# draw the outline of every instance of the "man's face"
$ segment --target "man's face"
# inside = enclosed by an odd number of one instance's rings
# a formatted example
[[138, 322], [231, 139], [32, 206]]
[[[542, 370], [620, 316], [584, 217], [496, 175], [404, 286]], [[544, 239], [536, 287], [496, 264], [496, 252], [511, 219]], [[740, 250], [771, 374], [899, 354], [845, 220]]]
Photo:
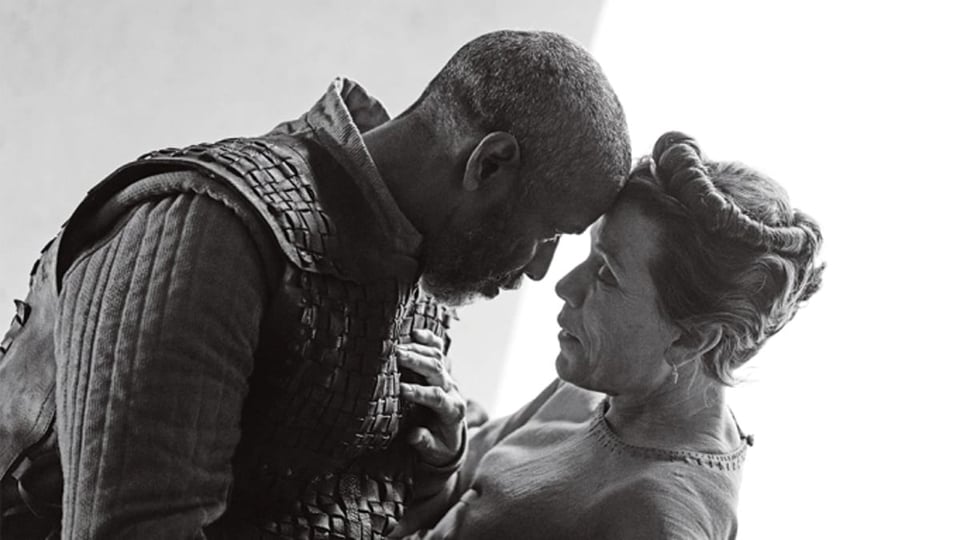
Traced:
[[583, 231], [603, 209], [587, 203], [574, 213], [557, 218], [546, 208], [519, 204], [514, 200], [504, 204], [497, 205], [477, 217], [460, 214], [454, 218], [441, 235], [425, 241], [424, 251], [424, 271], [421, 282], [425, 290], [442, 302], [455, 306], [466, 304], [480, 297], [493, 298], [503, 289], [514, 289], [520, 286], [525, 274], [535, 280], [541, 279], [549, 268], [560, 234]]

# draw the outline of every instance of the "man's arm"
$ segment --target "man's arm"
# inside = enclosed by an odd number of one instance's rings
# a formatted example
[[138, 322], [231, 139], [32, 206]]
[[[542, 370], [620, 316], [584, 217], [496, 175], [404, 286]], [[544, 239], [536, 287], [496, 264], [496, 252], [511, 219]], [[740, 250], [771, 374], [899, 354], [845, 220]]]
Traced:
[[64, 473], [63, 538], [195, 538], [224, 511], [232, 478], [231, 459], [240, 435], [240, 418], [267, 292], [263, 266], [251, 235], [236, 215], [224, 205], [200, 195], [185, 194], [164, 198], [135, 207], [115, 231], [76, 262], [64, 278], [56, 336], [57, 358], [57, 426]]

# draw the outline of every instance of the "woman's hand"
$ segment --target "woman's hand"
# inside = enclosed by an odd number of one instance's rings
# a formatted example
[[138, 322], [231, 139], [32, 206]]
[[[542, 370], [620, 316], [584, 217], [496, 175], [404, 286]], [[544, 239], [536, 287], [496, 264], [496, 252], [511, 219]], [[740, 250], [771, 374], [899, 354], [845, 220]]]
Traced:
[[460, 392], [457, 384], [446, 370], [443, 351], [444, 343], [440, 337], [427, 330], [415, 330], [411, 333], [415, 342], [397, 345], [396, 350], [398, 364], [424, 377], [426, 385], [401, 382], [401, 394], [403, 398], [428, 408], [432, 412], [424, 426], [418, 426], [409, 432], [408, 441], [420, 454], [423, 461], [432, 466], [441, 467], [455, 461], [461, 453], [465, 428], [464, 423], [466, 403]]

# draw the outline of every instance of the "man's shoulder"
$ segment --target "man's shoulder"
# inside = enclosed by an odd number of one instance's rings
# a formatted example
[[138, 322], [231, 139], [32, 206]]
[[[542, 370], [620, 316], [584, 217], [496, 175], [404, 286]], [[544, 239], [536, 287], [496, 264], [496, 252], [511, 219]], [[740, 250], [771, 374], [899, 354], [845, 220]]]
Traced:
[[[74, 261], [86, 251], [122, 229], [125, 223], [138, 208], [164, 199], [186, 196], [198, 196], [209, 202], [192, 207], [201, 214], [224, 210], [237, 218], [220, 224], [235, 223], [238, 228], [245, 229], [252, 238], [265, 261], [269, 263], [278, 258], [277, 242], [267, 225], [248, 201], [235, 190], [221, 182], [216, 182], [201, 170], [188, 167], [156, 171], [148, 170], [134, 179], [107, 192], [93, 190], [74, 212], [61, 232], [57, 267], [58, 281]], [[193, 217], [183, 234], [198, 234], [197, 219], [202, 220], [204, 216], [198, 215]]]
[[[139, 168], [166, 167], [191, 168], [204, 178], [202, 182], [184, 186], [189, 190], [200, 190], [228, 202], [239, 200], [269, 229], [289, 262], [301, 270], [317, 273], [335, 273], [336, 229], [317, 192], [314, 168], [318, 165], [309, 162], [305, 151], [294, 138], [286, 136], [273, 136], [268, 138], [243, 138], [227, 139], [213, 143], [161, 150], [150, 153], [130, 166]], [[216, 188], [226, 188], [234, 197], [221, 197]]]

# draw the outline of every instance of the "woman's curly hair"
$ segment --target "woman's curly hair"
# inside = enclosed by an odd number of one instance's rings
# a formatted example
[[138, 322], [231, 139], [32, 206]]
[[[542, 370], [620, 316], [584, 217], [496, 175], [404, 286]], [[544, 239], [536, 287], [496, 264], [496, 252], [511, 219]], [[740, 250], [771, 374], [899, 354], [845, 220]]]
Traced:
[[705, 161], [696, 140], [684, 134], [672, 131], [659, 137], [652, 155], [638, 162], [624, 191], [645, 215], [653, 218], [663, 227], [659, 252], [650, 269], [662, 308], [669, 318], [687, 333], [696, 334], [710, 325], [719, 325], [723, 333], [717, 346], [703, 356], [703, 367], [713, 379], [730, 386], [736, 382], [733, 372], [753, 356], [766, 341], [792, 319], [800, 306], [819, 289], [824, 265], [816, 259], [823, 239], [818, 225], [811, 217], [791, 207], [785, 190], [773, 180], [739, 163]]

